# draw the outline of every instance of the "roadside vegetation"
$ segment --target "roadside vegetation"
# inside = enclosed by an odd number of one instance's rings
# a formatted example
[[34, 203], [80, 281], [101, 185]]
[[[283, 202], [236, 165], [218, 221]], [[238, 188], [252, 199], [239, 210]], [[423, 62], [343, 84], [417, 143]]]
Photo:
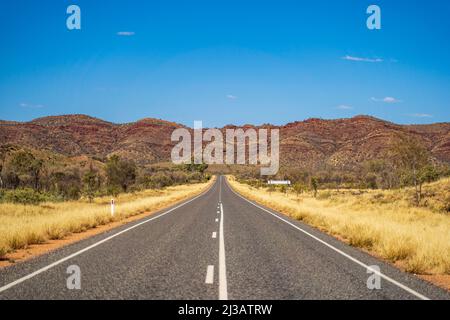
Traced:
[[[62, 239], [68, 235], [80, 232], [146, 212], [152, 212], [201, 192], [210, 184], [211, 177], [206, 171], [207, 165], [181, 165], [161, 164], [139, 168], [134, 162], [113, 155], [106, 159], [91, 159], [87, 157], [81, 157], [70, 159], [47, 151], [31, 150], [13, 146], [1, 146], [0, 151], [0, 260], [8, 253], [35, 244], [44, 243], [49, 240]], [[117, 202], [116, 214], [113, 218], [110, 213], [110, 201], [112, 197]]]
[[255, 175], [255, 171], [242, 171], [234, 174], [235, 178], [229, 178], [231, 185], [243, 195], [262, 204], [316, 227], [345, 240], [351, 245], [361, 248], [396, 264], [405, 270], [417, 274], [450, 275], [450, 164], [437, 161], [420, 141], [412, 136], [397, 135], [392, 138], [388, 146], [378, 157], [350, 168], [327, 165], [304, 169], [284, 168], [272, 179], [291, 180], [291, 186], [268, 186], [267, 181]]
[[238, 181], [229, 175], [228, 180], [235, 190], [248, 198], [347, 241], [350, 245], [364, 249], [399, 266], [409, 272], [419, 274], [443, 274], [450, 275], [450, 179], [446, 178], [439, 181], [422, 185], [422, 197], [427, 200], [416, 206], [417, 194], [414, 186], [397, 190], [323, 189], [316, 191], [312, 187], [305, 188], [297, 184], [290, 188], [258, 185], [247, 181]]
[[[350, 167], [343, 167], [334, 163], [317, 163], [312, 167], [304, 167], [300, 162], [297, 167], [281, 167], [278, 174], [274, 177], [270, 177], [271, 180], [288, 180], [292, 182], [293, 188], [299, 192], [303, 190], [314, 190], [317, 195], [321, 194], [320, 190], [348, 190], [352, 189], [363, 190], [395, 190], [409, 188], [414, 191], [411, 198], [412, 202], [419, 207], [427, 204], [427, 195], [424, 191], [423, 185], [450, 176], [450, 163], [439, 162], [417, 138], [404, 135], [397, 135], [392, 137], [388, 145], [379, 154], [373, 155], [371, 160], [365, 161]], [[266, 184], [266, 179], [259, 176], [259, 169], [247, 167], [238, 167], [227, 172], [254, 186]]]
[[172, 186], [159, 189], [152, 189], [130, 193], [121, 193], [115, 198], [116, 202], [115, 216], [111, 216], [110, 205], [110, 197], [108, 196], [69, 201], [49, 202], [44, 202], [37, 204], [0, 203], [0, 258], [13, 251], [26, 248], [31, 245], [44, 243], [50, 240], [62, 239], [71, 234], [83, 232], [96, 227], [128, 218], [139, 214], [153, 212], [198, 194], [205, 190], [213, 182], [212, 181], [193, 184]]
[[144, 167], [139, 167], [132, 161], [121, 158], [117, 155], [113, 155], [106, 159], [91, 159], [87, 157], [69, 158], [47, 152], [25, 149], [13, 146], [1, 146], [0, 151], [0, 202], [24, 204], [35, 204], [47, 202], [69, 201], [83, 199], [91, 200], [95, 197], [107, 196], [116, 196], [122, 193], [135, 192], [150, 189], [160, 189], [166, 187], [184, 184], [205, 182], [210, 179], [210, 175], [205, 172], [208, 166], [198, 165], [184, 165], [178, 166], [162, 164]]

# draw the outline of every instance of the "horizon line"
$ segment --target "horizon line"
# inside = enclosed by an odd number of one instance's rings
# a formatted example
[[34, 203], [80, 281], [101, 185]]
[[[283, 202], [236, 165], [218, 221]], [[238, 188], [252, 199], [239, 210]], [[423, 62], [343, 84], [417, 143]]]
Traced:
[[[271, 123], [252, 124], [248, 123], [240, 125], [232, 124], [232, 123], [224, 125], [221, 127], [210, 127], [213, 128], [240, 127], [261, 127], [265, 126], [284, 127], [298, 123], [302, 123], [314, 120], [327, 121], [335, 121], [350, 120], [360, 118], [366, 118], [402, 126], [423, 126], [439, 124], [450, 124], [450, 121], [441, 121], [425, 124], [412, 123], [406, 124], [402, 124], [380, 118], [375, 116], [364, 114], [360, 114], [350, 117], [335, 118], [315, 117], [311, 117], [300, 120], [295, 120], [282, 124], [278, 125]], [[147, 117], [141, 118], [134, 121], [120, 123], [102, 119], [102, 118], [81, 113], [76, 113], [72, 114], [59, 114], [42, 116], [27, 121], [23, 121], [0, 119], [0, 125], [4, 125], [8, 123], [11, 125], [18, 124], [31, 124], [35, 121], [48, 118], [60, 118], [81, 116], [119, 126], [132, 124], [149, 120], [162, 121], [168, 123], [170, 123], [184, 127], [192, 128], [190, 126], [174, 121], [159, 118]], [[193, 123], [198, 120], [193, 120], [192, 123]], [[207, 129], [208, 127], [203, 128]]]

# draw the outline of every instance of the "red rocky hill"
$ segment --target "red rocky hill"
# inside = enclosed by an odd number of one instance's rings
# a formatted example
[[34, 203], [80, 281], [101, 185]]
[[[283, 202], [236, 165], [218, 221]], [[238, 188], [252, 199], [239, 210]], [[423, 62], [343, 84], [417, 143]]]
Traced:
[[[171, 122], [154, 119], [144, 119], [133, 123], [116, 124], [84, 115], [66, 115], [41, 118], [28, 122], [0, 121], [0, 145], [12, 144], [34, 149], [47, 150], [67, 156], [86, 156], [103, 159], [112, 154], [117, 154], [125, 158], [133, 160], [140, 165], [169, 161], [173, 143], [169, 140], [174, 129], [184, 126]], [[343, 168], [347, 168], [367, 160], [381, 157], [388, 146], [391, 137], [399, 133], [414, 136], [421, 139], [437, 160], [450, 163], [450, 123], [442, 123], [426, 125], [400, 125], [367, 116], [358, 116], [350, 119], [327, 120], [315, 119], [291, 123], [281, 127], [269, 126], [280, 129], [281, 137], [280, 161], [283, 165], [292, 166], [316, 165], [325, 163]]]

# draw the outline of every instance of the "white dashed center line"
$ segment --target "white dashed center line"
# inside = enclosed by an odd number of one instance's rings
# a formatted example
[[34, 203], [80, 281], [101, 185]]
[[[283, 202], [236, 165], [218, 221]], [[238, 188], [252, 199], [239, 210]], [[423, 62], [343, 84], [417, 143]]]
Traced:
[[207, 270], [205, 282], [207, 284], [213, 284], [214, 280], [214, 266], [212, 265], [208, 265]]
[[225, 251], [224, 238], [224, 220], [223, 206], [220, 202], [221, 215], [220, 220], [220, 231], [219, 237], [220, 235], [219, 246], [219, 300], [228, 300], [227, 284], [226, 269]]

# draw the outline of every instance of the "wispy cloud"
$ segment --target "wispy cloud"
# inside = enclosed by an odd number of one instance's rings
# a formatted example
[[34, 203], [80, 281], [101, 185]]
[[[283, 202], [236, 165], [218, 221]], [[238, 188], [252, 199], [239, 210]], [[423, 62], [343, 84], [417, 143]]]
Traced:
[[421, 113], [413, 113], [415, 114], [410, 114], [409, 116], [417, 118], [433, 118], [433, 115], [429, 114]]
[[45, 105], [37, 104], [32, 104], [24, 102], [23, 102], [19, 104], [20, 107], [27, 108], [37, 109], [45, 107], [43, 106]]
[[340, 105], [336, 107], [336, 109], [343, 110], [352, 110], [353, 108], [352, 106], [346, 105]]
[[232, 100], [237, 100], [238, 98], [238, 97], [234, 95], [229, 94], [225, 97], [227, 97], [227, 99]]
[[116, 35], [121, 36], [134, 36], [135, 34], [135, 32], [129, 31], [121, 31], [116, 33], [118, 34]]
[[403, 101], [396, 98], [392, 97], [379, 98], [371, 97], [371, 100], [375, 102], [382, 102], [392, 104], [396, 103], [400, 103], [403, 102]]
[[344, 60], [351, 61], [362, 62], [379, 63], [384, 61], [384, 60], [380, 58], [372, 58], [360, 57], [347, 55], [341, 58]]

